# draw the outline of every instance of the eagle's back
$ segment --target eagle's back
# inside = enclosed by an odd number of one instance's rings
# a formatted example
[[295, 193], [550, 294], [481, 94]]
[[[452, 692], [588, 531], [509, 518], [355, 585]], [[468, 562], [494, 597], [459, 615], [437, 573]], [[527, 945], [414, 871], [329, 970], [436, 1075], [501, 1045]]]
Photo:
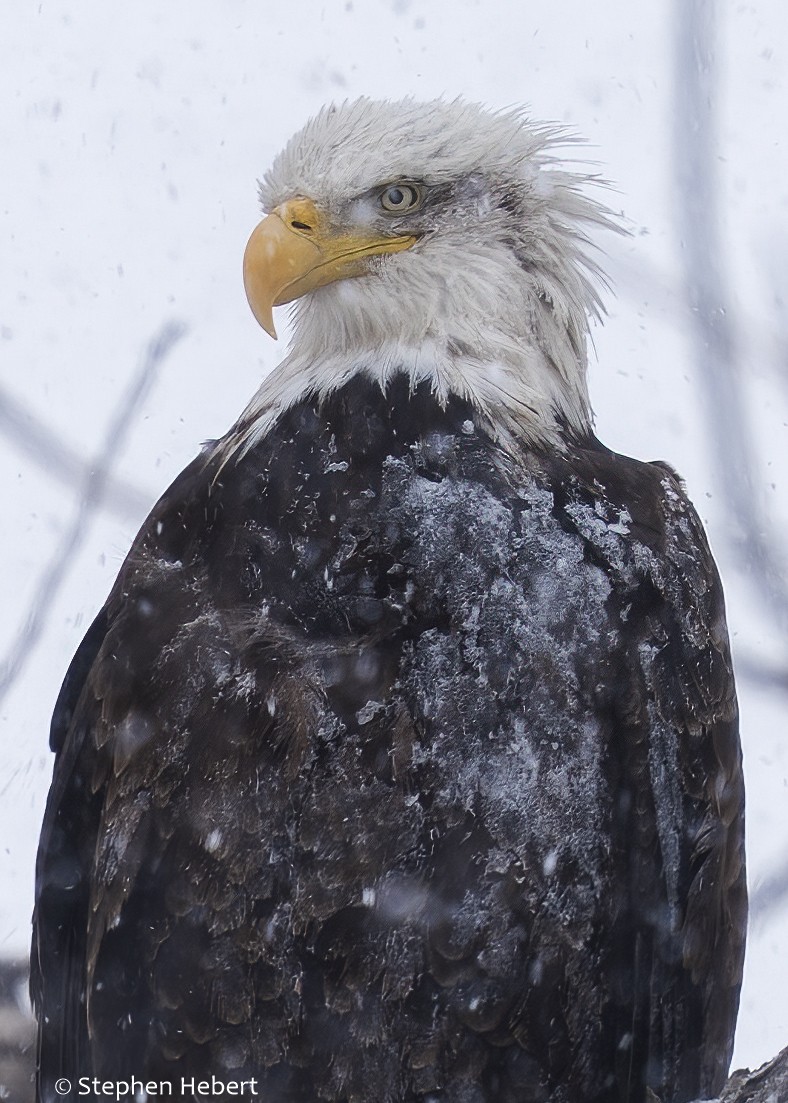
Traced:
[[358, 378], [321, 403], [302, 401], [241, 458], [216, 448], [194, 463], [161, 500], [138, 539], [60, 702], [54, 739], [60, 749], [39, 858], [34, 988], [42, 1015], [42, 1084], [77, 1071], [89, 1052], [98, 1076], [257, 1078], [261, 1097], [274, 1101], [640, 1102], [646, 1083], [667, 1103], [715, 1093], [728, 1068], [740, 979], [744, 915], [740, 766], [735, 703], [719, 583], [698, 520], [669, 470], [615, 456], [591, 441], [564, 457], [506, 454], [494, 445], [470, 405], [453, 398], [445, 408], [401, 376], [386, 391]]

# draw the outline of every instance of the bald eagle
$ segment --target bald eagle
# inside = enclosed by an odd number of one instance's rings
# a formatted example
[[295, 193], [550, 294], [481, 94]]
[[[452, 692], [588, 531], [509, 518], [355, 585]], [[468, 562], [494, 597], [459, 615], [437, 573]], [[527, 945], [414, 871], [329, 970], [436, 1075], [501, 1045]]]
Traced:
[[323, 110], [290, 141], [260, 185], [265, 216], [244, 255], [245, 288], [257, 320], [274, 335], [273, 306], [295, 301], [293, 344], [234, 427], [182, 472], [151, 513], [68, 671], [51, 724], [55, 766], [38, 855], [31, 986], [39, 1021], [38, 1100], [58, 1100], [57, 1079], [146, 1082], [174, 1098], [243, 1093], [274, 1103], [636, 1103], [680, 1103], [717, 1094], [729, 1065], [741, 977], [746, 911], [741, 753], [721, 587], [700, 522], [673, 470], [613, 454], [594, 437], [586, 384], [587, 324], [600, 308], [588, 233], [611, 217], [557, 156], [558, 131], [463, 102], [359, 101]]

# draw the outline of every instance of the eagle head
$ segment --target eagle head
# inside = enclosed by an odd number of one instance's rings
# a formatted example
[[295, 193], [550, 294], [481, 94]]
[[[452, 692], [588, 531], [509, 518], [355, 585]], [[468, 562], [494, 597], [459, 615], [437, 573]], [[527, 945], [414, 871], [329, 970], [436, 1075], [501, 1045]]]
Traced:
[[415, 384], [428, 377], [441, 402], [454, 392], [474, 402], [499, 437], [560, 440], [590, 431], [591, 417], [586, 384], [586, 350], [589, 318], [600, 314], [599, 272], [587, 233], [594, 224], [615, 227], [609, 211], [586, 194], [592, 175], [568, 170], [557, 157], [556, 147], [571, 140], [562, 128], [529, 122], [521, 111], [493, 112], [466, 101], [360, 100], [325, 108], [288, 142], [260, 183], [260, 196], [266, 216], [252, 233], [244, 258], [244, 283], [255, 318], [274, 337], [273, 307], [295, 301], [293, 341], [288, 355], [255, 401], [258, 412], [311, 393], [331, 391], [359, 371], [384, 381], [396, 372], [408, 372]]

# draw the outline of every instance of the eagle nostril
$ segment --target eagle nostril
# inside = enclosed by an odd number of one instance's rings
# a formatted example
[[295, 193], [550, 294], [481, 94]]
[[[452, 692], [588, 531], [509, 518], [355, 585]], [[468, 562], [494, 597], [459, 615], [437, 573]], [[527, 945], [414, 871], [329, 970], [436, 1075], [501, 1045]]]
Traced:
[[297, 220], [292, 220], [290, 224], [293, 229], [311, 232], [313, 228], [307, 224]]

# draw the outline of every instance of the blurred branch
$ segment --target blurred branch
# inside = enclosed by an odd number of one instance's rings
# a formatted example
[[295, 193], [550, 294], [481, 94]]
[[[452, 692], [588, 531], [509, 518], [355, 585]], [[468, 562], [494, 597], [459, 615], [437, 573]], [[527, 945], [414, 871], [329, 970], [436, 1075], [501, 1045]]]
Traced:
[[[46, 425], [0, 384], [0, 433], [30, 460], [45, 471], [48, 476], [72, 488], [86, 482], [91, 465], [56, 433]], [[148, 496], [127, 481], [109, 477], [106, 483], [105, 509], [124, 519], [145, 513], [150, 504]]]
[[774, 871], [750, 892], [750, 921], [754, 925], [763, 920], [767, 914], [788, 902], [788, 860], [785, 860], [781, 867]]
[[674, 155], [677, 191], [677, 223], [683, 250], [686, 287], [692, 316], [698, 381], [703, 392], [707, 439], [717, 475], [737, 527], [732, 548], [767, 615], [784, 630], [788, 627], [788, 595], [782, 578], [783, 566], [774, 550], [782, 545], [774, 535], [757, 493], [756, 464], [752, 435], [746, 424], [746, 397], [738, 365], [735, 335], [726, 306], [730, 300], [724, 273], [724, 264], [719, 225], [714, 104], [719, 100], [715, 70], [715, 0], [675, 0], [676, 55], [674, 121]]
[[736, 673], [757, 685], [761, 689], [772, 689], [788, 693], [788, 666], [783, 662], [778, 664], [771, 662], [760, 656], [742, 654], [739, 648], [736, 653], [735, 664]]
[[[673, 271], [649, 261], [645, 254], [637, 255], [637, 260], [628, 254], [626, 247], [615, 241], [606, 250], [605, 269], [611, 280], [617, 298], [648, 304], [651, 317], [660, 313], [665, 324], [684, 333], [695, 319], [695, 315]], [[781, 387], [788, 389], [788, 339], [782, 335], [775, 324], [770, 330], [753, 317], [737, 311], [738, 327], [747, 334], [748, 353], [756, 371], [764, 376], [768, 375], [777, 379]]]
[[87, 534], [92, 518], [101, 507], [108, 488], [110, 469], [123, 447], [130, 428], [152, 386], [161, 365], [177, 341], [183, 336], [184, 328], [179, 323], [168, 322], [150, 342], [138, 368], [108, 424], [103, 444], [87, 472], [77, 508], [41, 577], [26, 621], [20, 630], [0, 668], [0, 702], [8, 692], [24, 666], [42, 633], [63, 580]]
[[26, 999], [28, 970], [27, 961], [0, 960], [0, 1098], [11, 1103], [34, 1103], [35, 1044], [36, 1030], [32, 1012]]

